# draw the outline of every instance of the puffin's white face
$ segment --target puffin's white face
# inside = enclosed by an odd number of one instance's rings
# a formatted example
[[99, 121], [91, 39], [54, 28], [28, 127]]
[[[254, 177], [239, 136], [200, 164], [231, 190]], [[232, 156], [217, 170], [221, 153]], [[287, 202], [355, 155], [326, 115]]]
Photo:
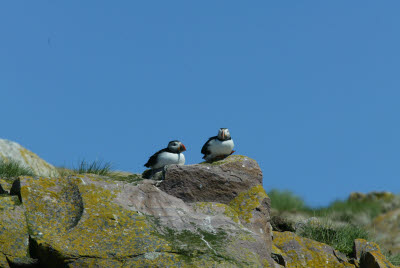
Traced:
[[168, 145], [168, 148], [171, 152], [178, 153], [185, 151], [186, 151], [186, 150], [185, 146], [179, 141], [175, 140], [174, 141], [170, 141]]
[[221, 140], [227, 140], [231, 138], [229, 130], [226, 128], [220, 128], [218, 134], [218, 139]]

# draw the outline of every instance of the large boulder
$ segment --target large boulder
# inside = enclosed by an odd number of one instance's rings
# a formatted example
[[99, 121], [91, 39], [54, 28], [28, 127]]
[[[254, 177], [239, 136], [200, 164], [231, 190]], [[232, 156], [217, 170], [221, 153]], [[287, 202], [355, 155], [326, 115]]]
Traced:
[[41, 176], [60, 176], [56, 168], [44, 160], [39, 157], [39, 156], [23, 147], [19, 144], [15, 142], [3, 139], [0, 139], [0, 158], [7, 161], [9, 159], [13, 160], [19, 163], [24, 166], [29, 167], [36, 175]]
[[232, 155], [223, 160], [210, 163], [205, 162], [200, 164], [187, 166], [177, 165], [172, 165], [167, 168], [164, 177], [166, 178], [160, 183], [159, 188], [170, 195], [174, 196], [190, 204], [194, 207], [201, 208], [206, 211], [212, 211], [217, 207], [212, 203], [216, 203], [221, 207], [225, 208], [225, 213], [235, 215], [235, 221], [243, 225], [264, 240], [264, 245], [259, 251], [267, 252], [271, 252], [271, 245], [272, 229], [270, 223], [270, 200], [262, 186], [262, 172], [256, 161], [248, 157], [239, 155]]
[[351, 264], [345, 255], [335, 250], [331, 247], [323, 243], [320, 243], [310, 239], [301, 237], [291, 232], [274, 232], [274, 246], [272, 252], [275, 260], [280, 264], [285, 267], [323, 267], [327, 268], [332, 267], [332, 268], [349, 267], [355, 268], [355, 265]]
[[162, 190], [169, 194], [177, 197], [186, 202], [218, 202], [227, 204], [237, 197], [241, 192], [246, 191], [251, 188], [262, 184], [262, 173], [256, 161], [247, 157], [239, 155], [232, 155], [223, 160], [211, 163], [203, 163], [195, 165], [172, 165], [167, 168], [164, 176], [165, 180], [159, 186]]
[[[229, 198], [215, 194], [220, 190], [205, 182], [203, 189], [214, 198], [188, 201], [164, 191], [164, 187], [156, 187], [157, 181], [143, 179], [130, 183], [126, 181], [114, 181], [109, 178], [91, 175], [56, 178], [22, 177], [16, 179], [12, 185], [8, 199], [4, 201], [4, 207], [11, 206], [16, 216], [8, 215], [6, 220], [0, 217], [0, 226], [4, 226], [6, 232], [16, 235], [0, 241], [0, 267], [34, 266], [43, 267], [276, 267], [271, 255], [272, 244], [269, 221], [269, 199], [261, 185], [260, 171], [249, 167], [255, 163], [246, 157], [227, 158], [232, 172], [225, 166], [226, 177], [221, 173], [217, 174], [226, 184], [234, 185], [241, 181], [246, 181], [241, 187], [235, 186], [235, 195], [231, 194]], [[211, 170], [218, 166], [214, 164], [193, 165], [197, 168]], [[175, 175], [174, 180], [179, 182], [179, 176]], [[189, 179], [182, 175], [181, 180]], [[232, 177], [228, 174], [239, 174]], [[192, 170], [194, 166], [187, 166]]]

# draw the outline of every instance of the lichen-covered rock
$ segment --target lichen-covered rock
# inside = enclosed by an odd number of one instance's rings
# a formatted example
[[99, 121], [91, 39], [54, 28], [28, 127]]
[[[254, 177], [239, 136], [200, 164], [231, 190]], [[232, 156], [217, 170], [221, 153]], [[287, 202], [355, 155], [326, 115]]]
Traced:
[[275, 259], [280, 264], [286, 267], [302, 267], [306, 268], [315, 267], [335, 268], [344, 267], [355, 268], [355, 266], [348, 261], [345, 255], [335, 250], [331, 247], [325, 244], [317, 242], [313, 240], [301, 237], [291, 232], [274, 232], [274, 246], [271, 252], [275, 255]]
[[81, 176], [83, 177], [59, 178], [20, 178], [14, 184], [11, 192], [19, 195], [24, 206], [32, 242], [32, 254], [42, 262], [55, 267], [66, 264], [73, 267], [75, 262], [83, 257], [100, 260], [109, 259], [122, 266], [122, 260], [150, 252], [170, 251], [171, 248], [165, 240], [152, 234], [153, 228], [147, 217], [134, 211], [124, 210], [117, 204], [113, 200], [121, 189], [118, 183], [111, 183], [107, 181]]
[[34, 173], [40, 176], [59, 176], [57, 169], [53, 166], [39, 157], [39, 156], [23, 147], [18, 143], [3, 139], [0, 139], [0, 157], [4, 160], [11, 159], [33, 170]]
[[[153, 180], [142, 180], [131, 183], [116, 181], [97, 176], [86, 175], [63, 178], [43, 178], [21, 177], [14, 182], [10, 191], [13, 196], [8, 196], [8, 200], [22, 202], [19, 206], [26, 221], [26, 228], [22, 232], [27, 239], [30, 235], [29, 245], [18, 243], [24, 250], [24, 256], [15, 255], [15, 263], [25, 257], [30, 257], [38, 260], [38, 265], [48, 267], [274, 267], [274, 263], [270, 255], [271, 251], [266, 239], [269, 230], [262, 218], [262, 210], [267, 198], [265, 192], [260, 185], [252, 187], [242, 192], [228, 204], [199, 202], [189, 203], [168, 194], [157, 188]], [[8, 202], [4, 201], [4, 207], [8, 207]], [[11, 227], [16, 224], [8, 222]]]
[[354, 253], [356, 258], [359, 262], [361, 268], [395, 268], [395, 266], [390, 263], [385, 257], [382, 253], [379, 247], [376, 243], [367, 241], [363, 239], [356, 239], [354, 242]]
[[18, 261], [18, 259], [22, 259], [29, 260], [28, 251], [29, 240], [27, 224], [25, 218], [24, 211], [17, 197], [13, 196], [0, 196], [0, 267], [10, 267], [8, 263], [13, 263]]
[[400, 209], [396, 209], [383, 214], [375, 218], [369, 228], [372, 231], [370, 232], [375, 234], [375, 240], [387, 250], [391, 251], [393, 255], [394, 254], [400, 254], [400, 228], [399, 224], [400, 220]]
[[272, 245], [271, 239], [270, 210], [270, 200], [262, 186], [262, 173], [256, 161], [245, 156], [236, 155], [230, 156], [223, 160], [211, 163], [204, 163], [186, 166], [172, 165], [167, 168], [165, 172], [165, 178], [159, 186], [161, 190], [182, 200], [191, 205], [197, 209], [203, 209], [203, 213], [220, 213], [219, 215], [228, 216], [235, 223], [242, 225], [253, 233], [257, 235], [256, 239], [261, 246], [254, 248], [255, 252], [264, 258], [270, 260], [271, 245]]

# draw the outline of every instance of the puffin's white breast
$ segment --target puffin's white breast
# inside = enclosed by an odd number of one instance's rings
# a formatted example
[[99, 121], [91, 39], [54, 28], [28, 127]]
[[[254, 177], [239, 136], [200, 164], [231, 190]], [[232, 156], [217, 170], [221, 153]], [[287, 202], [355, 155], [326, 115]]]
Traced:
[[166, 165], [175, 164], [184, 165], [185, 161], [185, 156], [181, 153], [177, 154], [175, 153], [163, 152], [159, 154], [157, 158], [157, 162], [151, 167], [154, 169], [160, 168]]
[[221, 141], [217, 139], [216, 139], [209, 141], [208, 151], [210, 151], [210, 154], [212, 157], [217, 156], [224, 155], [230, 155], [234, 147], [234, 143], [232, 139], [224, 141]]

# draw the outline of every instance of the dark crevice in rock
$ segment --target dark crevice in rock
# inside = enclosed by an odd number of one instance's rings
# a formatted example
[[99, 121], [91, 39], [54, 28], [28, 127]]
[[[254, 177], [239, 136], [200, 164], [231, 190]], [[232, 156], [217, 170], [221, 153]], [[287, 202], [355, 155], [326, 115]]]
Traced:
[[279, 264], [285, 267], [286, 267], [286, 263], [282, 255], [280, 254], [275, 253], [271, 253], [271, 256], [274, 261]]
[[339, 253], [335, 251], [337, 250], [333, 250], [333, 254], [337, 259], [340, 263], [343, 263], [347, 261], [347, 259], [345, 259], [338, 254]]
[[10, 190], [10, 195], [17, 195], [21, 203], [22, 203], [21, 191], [21, 187], [20, 180], [19, 178], [14, 181]]
[[69, 230], [73, 228], [78, 224], [81, 219], [83, 214], [84, 208], [82, 197], [82, 196], [77, 185], [69, 181], [67, 189], [68, 188], [64, 193], [64, 199], [72, 205], [71, 212], [72, 216], [69, 222], [69, 226], [67, 226], [67, 230]]
[[270, 222], [272, 227], [274, 231], [283, 232], [287, 231], [294, 232], [295, 232], [295, 228], [294, 223], [293, 223], [282, 217], [277, 215], [272, 217]]
[[47, 268], [51, 268], [66, 267], [64, 260], [60, 253], [55, 250], [49, 246], [46, 246], [42, 244], [38, 244], [36, 240], [31, 237], [29, 237], [29, 253], [32, 258], [38, 259], [38, 266], [36, 267]]

